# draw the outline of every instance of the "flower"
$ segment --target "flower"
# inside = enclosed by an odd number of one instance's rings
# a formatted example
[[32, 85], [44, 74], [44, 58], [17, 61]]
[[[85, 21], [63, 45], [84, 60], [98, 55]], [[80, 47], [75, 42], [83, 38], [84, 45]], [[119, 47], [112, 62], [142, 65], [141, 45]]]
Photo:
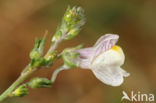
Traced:
[[124, 64], [125, 57], [123, 51], [120, 46], [115, 45], [117, 42], [119, 38], [120, 37], [116, 34], [106, 34], [101, 37], [100, 37], [93, 47], [86, 48], [77, 50], [76, 52], [79, 53], [79, 57], [77, 59], [76, 63], [79, 67], [83, 68], [87, 68], [90, 69], [99, 80], [108, 85], [115, 86], [120, 86], [123, 82], [123, 77], [128, 77], [129, 75], [129, 73], [128, 73], [120, 67], [120, 66]]

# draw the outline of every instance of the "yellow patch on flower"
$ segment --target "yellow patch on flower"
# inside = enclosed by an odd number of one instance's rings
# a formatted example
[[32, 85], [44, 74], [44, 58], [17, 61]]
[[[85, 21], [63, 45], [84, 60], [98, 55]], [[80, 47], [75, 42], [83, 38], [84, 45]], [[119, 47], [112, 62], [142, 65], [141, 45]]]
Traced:
[[115, 51], [121, 55], [122, 50], [120, 46], [114, 45], [111, 49]]

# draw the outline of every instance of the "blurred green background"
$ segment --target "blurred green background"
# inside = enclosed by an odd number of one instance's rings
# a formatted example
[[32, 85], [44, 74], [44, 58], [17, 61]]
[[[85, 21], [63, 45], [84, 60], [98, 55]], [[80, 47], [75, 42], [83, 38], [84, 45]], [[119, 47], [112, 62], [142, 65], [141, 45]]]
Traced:
[[[85, 47], [92, 46], [97, 39], [102, 35], [106, 33], [115, 33], [121, 35], [118, 43], [124, 50], [126, 56], [126, 60], [123, 68], [127, 71], [131, 73], [131, 76], [125, 79], [124, 83], [119, 87], [114, 87], [108, 86], [97, 80], [91, 71], [78, 68], [66, 71], [62, 71], [59, 75], [56, 81], [51, 88], [47, 88], [30, 90], [28, 95], [22, 98], [10, 98], [2, 103], [121, 103], [122, 92], [124, 89], [129, 95], [132, 90], [136, 92], [140, 91], [142, 93], [151, 93], [156, 94], [156, 0], [87, 0], [1, 0], [0, 3], [0, 94], [11, 85], [16, 79], [19, 75], [25, 65], [30, 61], [29, 57], [29, 53], [32, 48], [34, 43], [35, 37], [42, 37], [45, 31], [48, 30], [50, 34], [48, 41], [46, 45], [46, 50], [48, 49], [52, 35], [54, 34], [58, 23], [60, 22], [63, 15], [68, 5], [74, 6], [76, 5], [81, 6], [84, 8], [87, 20], [87, 22], [78, 36], [72, 40], [62, 43], [58, 49], [60, 51], [67, 47], [71, 47], [83, 43]], [[62, 63], [58, 62], [50, 69], [43, 69], [32, 75], [33, 77], [37, 76], [50, 78], [51, 75], [54, 69]], [[125, 103], [129, 103], [126, 100]]]

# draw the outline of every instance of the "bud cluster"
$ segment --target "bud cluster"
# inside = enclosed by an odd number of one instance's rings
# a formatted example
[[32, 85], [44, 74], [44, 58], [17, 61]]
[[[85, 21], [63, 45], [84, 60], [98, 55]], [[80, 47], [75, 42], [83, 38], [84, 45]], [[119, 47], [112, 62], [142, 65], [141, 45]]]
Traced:
[[47, 66], [51, 66], [56, 58], [57, 56], [57, 52], [55, 51], [51, 51], [46, 57], [42, 57], [44, 46], [46, 39], [47, 38], [42, 38], [44, 39], [37, 39], [36, 41], [33, 49], [30, 53], [31, 62], [30, 65], [32, 67], [36, 67]]
[[56, 32], [53, 38], [52, 37], [52, 42], [56, 42], [61, 39], [63, 38], [63, 39], [67, 40], [71, 39], [77, 35], [81, 29], [81, 28], [85, 23], [84, 11], [83, 10], [81, 7], [74, 7], [72, 8], [68, 7], [65, 14], [64, 15], [63, 19], [62, 17], [62, 21], [61, 23], [58, 27]]

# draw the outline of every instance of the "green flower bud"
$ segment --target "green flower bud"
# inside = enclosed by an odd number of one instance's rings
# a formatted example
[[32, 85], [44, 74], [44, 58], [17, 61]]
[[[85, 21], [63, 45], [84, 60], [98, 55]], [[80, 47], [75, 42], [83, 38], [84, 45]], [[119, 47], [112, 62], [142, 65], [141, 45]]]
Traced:
[[47, 32], [45, 32], [43, 39], [36, 39], [34, 47], [30, 53], [31, 62], [30, 65], [32, 67], [37, 67], [44, 66], [45, 65], [45, 61], [43, 57], [42, 57], [45, 41], [46, 43], [46, 38]]
[[26, 84], [24, 84], [20, 86], [15, 90], [11, 93], [11, 96], [21, 97], [27, 94], [28, 94], [28, 90]]
[[34, 88], [46, 88], [51, 87], [52, 82], [46, 78], [40, 78], [36, 77], [36, 78], [31, 79], [29, 83], [28, 82], [29, 87]]
[[45, 65], [45, 61], [44, 58], [40, 57], [41, 58], [33, 59], [31, 60], [30, 65], [32, 67], [37, 67], [44, 66]]
[[67, 36], [66, 40], [72, 39], [73, 37], [77, 36], [78, 32], [79, 34], [79, 29], [77, 28], [75, 28], [71, 30], [68, 32], [68, 38]]
[[84, 24], [85, 23], [84, 19], [85, 21], [84, 16], [84, 10], [80, 7], [76, 7], [76, 6], [72, 8], [68, 7], [64, 16], [64, 20], [68, 26], [74, 26], [75, 24], [79, 24], [80, 26]]
[[52, 37], [52, 42], [56, 42], [60, 40], [61, 39], [67, 40], [71, 39], [77, 35], [81, 29], [81, 28], [85, 23], [84, 11], [83, 10], [81, 7], [74, 7], [72, 8], [68, 7], [65, 14], [64, 15], [64, 16], [61, 23], [57, 29], [57, 30], [53, 38]]
[[47, 66], [51, 66], [53, 64], [57, 57], [57, 52], [55, 51], [50, 52], [52, 53], [48, 53], [50, 54], [46, 56], [45, 59], [45, 63]]
[[36, 58], [35, 59], [40, 57], [41, 56], [39, 52], [36, 50], [32, 50], [30, 53], [30, 58], [32, 59]]
[[68, 40], [74, 37], [78, 34], [81, 29], [81, 25], [82, 27], [85, 23], [84, 10], [80, 7], [74, 7], [70, 9], [70, 8], [69, 6], [64, 16], [64, 22], [66, 25], [67, 26], [63, 28], [69, 28], [67, 29], [68, 31], [68, 32], [65, 39]]
[[41, 55], [39, 51], [38, 50], [39, 47], [41, 42], [41, 39], [36, 39], [34, 46], [34, 47], [30, 53], [30, 58], [33, 59], [39, 58]]
[[74, 6], [73, 9], [73, 11], [70, 7], [69, 5], [64, 16], [64, 20], [68, 23], [69, 23], [73, 22], [72, 21], [71, 22], [72, 18], [74, 18], [76, 10]]
[[44, 39], [36, 39], [34, 46], [34, 47], [30, 53], [30, 58], [33, 59], [37, 59], [41, 57], [43, 53], [44, 46], [46, 39], [47, 32], [46, 32], [44, 37], [42, 38]]
[[31, 60], [30, 66], [33, 67], [38, 67], [47, 66], [47, 67], [52, 65], [55, 60], [56, 60], [57, 56], [57, 52], [55, 51], [50, 52], [52, 53], [48, 53], [50, 54], [45, 57], [46, 58], [41, 57], [34, 59]]

